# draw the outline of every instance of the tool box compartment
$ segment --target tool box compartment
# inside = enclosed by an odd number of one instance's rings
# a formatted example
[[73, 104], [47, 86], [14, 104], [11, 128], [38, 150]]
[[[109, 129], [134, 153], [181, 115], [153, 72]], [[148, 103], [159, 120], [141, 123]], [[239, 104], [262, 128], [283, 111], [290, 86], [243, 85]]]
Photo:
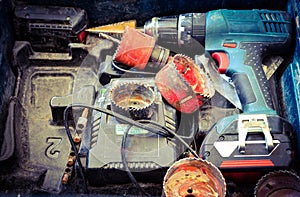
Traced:
[[[164, 190], [169, 181], [164, 178], [167, 172], [175, 175], [173, 186], [185, 180], [197, 180], [200, 176], [194, 165], [190, 168], [184, 164], [188, 172], [184, 174], [173, 169], [178, 159], [183, 163], [195, 156], [205, 160], [200, 172], [201, 176], [215, 174], [214, 180], [221, 184], [212, 184], [215, 190], [226, 191], [226, 197], [260, 197], [273, 192], [281, 196], [284, 190], [291, 195], [300, 193], [300, 27], [300, 0], [261, 0], [243, 1], [233, 0], [201, 1], [107, 0], [93, 0], [88, 2], [83, 0], [42, 1], [34, 0], [0, 1], [0, 195], [25, 196], [55, 195], [120, 196], [165, 196]], [[204, 60], [215, 67], [219, 60], [210, 62], [207, 57], [217, 44], [210, 48], [191, 42], [188, 46], [171, 43], [179, 30], [174, 31], [171, 21], [183, 13], [210, 13], [201, 15], [191, 14], [180, 16], [193, 18], [192, 24], [197, 27], [195, 32], [205, 42], [203, 26], [209, 27], [211, 35], [219, 33], [215, 29], [222, 19], [213, 18], [220, 15], [230, 18], [231, 31], [239, 32], [240, 23], [234, 19], [241, 17], [246, 24], [255, 21], [258, 13], [259, 19], [264, 21], [264, 27], [277, 35], [292, 32], [292, 43], [282, 60], [279, 53], [262, 63], [283, 63], [273, 74], [271, 65], [261, 72], [271, 72], [266, 81], [271, 86], [267, 93], [271, 95], [274, 110], [269, 110], [268, 97], [263, 110], [249, 105], [257, 95], [241, 98], [239, 103], [233, 103], [215, 89], [207, 94], [201, 92], [183, 99], [183, 103], [192, 98], [193, 109], [201, 109], [183, 114], [176, 104], [178, 95], [165, 97], [169, 88], [189, 89], [190, 78], [183, 77], [193, 66], [181, 70], [181, 75], [172, 67], [160, 77], [162, 84], [159, 88], [151, 69], [156, 69], [164, 64], [173, 66], [192, 59], [198, 66]], [[120, 33], [100, 35], [86, 30], [92, 28], [135, 19], [136, 31], [136, 36], [130, 41], [141, 47], [138, 36], [146, 39], [159, 55], [152, 53], [145, 70], [133, 68], [114, 60], [125, 49], [120, 46], [125, 38]], [[141, 31], [154, 21], [153, 17], [167, 17], [168, 29], [143, 35]], [[248, 80], [234, 90], [225, 89], [236, 94], [252, 95], [251, 90], [245, 88], [252, 82]], [[232, 35], [221, 44], [231, 50], [235, 50], [236, 38]], [[208, 16], [216, 22], [212, 25], [198, 24], [194, 19]], [[237, 134], [234, 128], [243, 129], [254, 124], [254, 132], [246, 131], [244, 139]], [[199, 187], [189, 187], [184, 190], [184, 197], [197, 196], [195, 192]], [[244, 76], [231, 79], [222, 75], [222, 81], [232, 85], [233, 81], [245, 81]], [[134, 68], [138, 55], [132, 52], [126, 59]], [[151, 34], [157, 35], [164, 33], [168, 36], [154, 44]], [[192, 31], [181, 28], [182, 43]], [[255, 42], [249, 56], [254, 59], [252, 55], [261, 46]], [[283, 27], [289, 19], [284, 12], [290, 15], [292, 29]], [[211, 73], [202, 65], [199, 70], [202, 76]], [[216, 85], [210, 81], [217, 78], [210, 77], [207, 81], [208, 88]], [[251, 31], [256, 33], [259, 26], [250, 26]], [[207, 44], [216, 43], [212, 36]], [[232, 10], [250, 11], [229, 13]], [[252, 44], [241, 43], [241, 48]], [[171, 63], [172, 55], [178, 58]], [[206, 57], [200, 55], [207, 49]], [[173, 86], [165, 85], [175, 80]], [[172, 73], [172, 79], [164, 79]], [[277, 16], [272, 11], [279, 11]], [[131, 101], [126, 103], [122, 99]], [[223, 129], [224, 133], [217, 133]]]
[[[287, 68], [283, 75], [281, 80], [283, 91], [284, 103], [286, 116], [287, 116], [294, 126], [296, 135], [296, 141], [299, 142], [300, 116], [300, 105], [299, 101], [300, 97], [300, 84], [299, 80], [300, 68], [300, 28], [299, 23], [300, 1], [292, 1], [289, 5], [289, 9], [291, 13], [295, 19], [295, 50], [293, 59], [291, 63]], [[299, 155], [299, 146], [297, 151]]]

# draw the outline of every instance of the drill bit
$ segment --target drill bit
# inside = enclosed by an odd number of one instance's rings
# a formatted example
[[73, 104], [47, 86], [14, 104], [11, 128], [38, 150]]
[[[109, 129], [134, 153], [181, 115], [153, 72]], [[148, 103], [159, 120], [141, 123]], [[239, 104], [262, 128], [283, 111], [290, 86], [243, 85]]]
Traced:
[[128, 27], [136, 28], [136, 21], [134, 20], [130, 20], [128, 21], [124, 21], [111, 24], [97, 27], [90, 28], [86, 30], [85, 31], [93, 33], [114, 33], [112, 34], [118, 33], [116, 34], [124, 33], [125, 29], [128, 25]]
[[106, 39], [118, 44], [120, 44], [120, 40], [117, 39], [105, 33], [99, 33], [99, 36]]

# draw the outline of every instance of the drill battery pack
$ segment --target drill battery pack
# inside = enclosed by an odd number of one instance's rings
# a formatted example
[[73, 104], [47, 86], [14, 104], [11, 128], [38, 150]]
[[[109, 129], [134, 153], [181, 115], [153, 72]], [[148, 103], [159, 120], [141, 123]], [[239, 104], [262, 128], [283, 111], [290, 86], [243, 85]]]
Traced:
[[88, 22], [87, 15], [85, 11], [79, 8], [67, 7], [45, 6], [28, 5], [26, 6], [16, 6], [14, 12], [14, 26], [16, 34], [16, 40], [23, 41], [29, 41], [34, 51], [45, 52], [68, 52], [69, 50], [68, 44], [74, 42], [76, 43], [84, 41], [84, 30], [87, 26]]
[[[247, 115], [242, 114], [235, 116], [230, 116], [221, 120], [221, 122], [208, 133], [200, 149], [200, 154], [202, 157], [216, 165], [224, 174], [232, 174], [235, 172], [247, 172], [248, 176], [250, 172], [256, 172], [271, 171], [277, 169], [287, 169], [292, 166], [293, 152], [293, 148], [292, 137], [293, 129], [289, 122], [278, 116], [268, 116], [264, 114], [255, 114]], [[221, 134], [218, 131], [220, 130], [226, 131]]]

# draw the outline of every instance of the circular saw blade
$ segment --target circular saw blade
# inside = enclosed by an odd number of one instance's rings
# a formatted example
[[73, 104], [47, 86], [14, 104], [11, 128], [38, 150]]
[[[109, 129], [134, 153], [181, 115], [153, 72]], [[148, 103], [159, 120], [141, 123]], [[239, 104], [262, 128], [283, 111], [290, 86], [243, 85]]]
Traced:
[[206, 100], [214, 95], [215, 91], [211, 83], [209, 78], [201, 68], [196, 65], [192, 59], [184, 55], [180, 54], [176, 54], [175, 56], [170, 58], [169, 62], [156, 74], [155, 81], [158, 88], [162, 95], [168, 103], [174, 107], [178, 110], [185, 113], [192, 113], [198, 109]]
[[200, 197], [204, 196], [211, 197], [225, 197], [226, 193], [226, 184], [224, 178], [218, 168], [217, 168], [211, 163], [204, 160], [193, 158], [186, 158], [178, 161], [173, 164], [168, 170], [164, 178], [163, 186], [166, 197], [171, 197], [175, 196], [182, 197]]
[[289, 197], [300, 196], [300, 178], [294, 173], [290, 171], [283, 170], [281, 171], [277, 171], [271, 172], [263, 176], [258, 182], [255, 188], [254, 193], [255, 197]]
[[119, 84], [111, 89], [110, 94], [112, 111], [124, 115], [133, 119], [134, 120], [147, 119], [151, 118], [152, 112], [152, 107], [154, 103], [155, 98], [155, 94], [153, 90], [149, 87], [143, 84], [132, 82], [125, 82], [120, 84]]
[[191, 58], [187, 56], [180, 54], [176, 54], [174, 57], [173, 63], [176, 69], [179, 73], [184, 79], [192, 88], [195, 93], [203, 96], [204, 97], [209, 98], [213, 96], [215, 92], [215, 90], [209, 77], [204, 70], [203, 70], [198, 66], [197, 66]]

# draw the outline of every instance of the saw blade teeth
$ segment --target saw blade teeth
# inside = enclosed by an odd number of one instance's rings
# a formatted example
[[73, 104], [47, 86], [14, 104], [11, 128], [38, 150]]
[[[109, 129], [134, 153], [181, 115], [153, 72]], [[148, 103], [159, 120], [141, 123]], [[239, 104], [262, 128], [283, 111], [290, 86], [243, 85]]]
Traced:
[[111, 88], [110, 95], [111, 101], [111, 105], [113, 112], [119, 113], [135, 120], [142, 119], [149, 119], [152, 114], [152, 107], [154, 103], [155, 98], [155, 94], [151, 87], [142, 83], [130, 82], [123, 82]]
[[[300, 178], [297, 174], [291, 171], [287, 170], [279, 170], [271, 172], [270, 172], [261, 177], [258, 181], [254, 189], [254, 196], [257, 197], [266, 196], [269, 194], [265, 192], [266, 191], [270, 192], [268, 193], [273, 195], [275, 194], [281, 190], [285, 190], [285, 192], [289, 192], [287, 190], [289, 189], [295, 191], [297, 191], [297, 196], [299, 196], [300, 192], [300, 185], [299, 187]], [[267, 187], [267, 190], [264, 190], [264, 186]], [[284, 179], [286, 182], [282, 182], [283, 178], [286, 178]], [[288, 180], [286, 179], [290, 178], [293, 180]], [[271, 184], [272, 187], [267, 186]], [[260, 194], [260, 190], [263, 190], [261, 193]], [[283, 186], [283, 183], [287, 184]], [[296, 188], [292, 188], [296, 186], [298, 187]], [[280, 196], [282, 195], [277, 195]]]
[[125, 38], [124, 37], [126, 36], [125, 32], [126, 34], [126, 29], [122, 36], [120, 40], [120, 44], [119, 42], [118, 46], [115, 51], [112, 58], [113, 60], [113, 61], [116, 59], [117, 53], [118, 55], [121, 50], [122, 45], [121, 44]]
[[[193, 67], [192, 68], [196, 70], [197, 71], [193, 74], [199, 74], [198, 79], [201, 82], [195, 85], [201, 86], [201, 91], [196, 91], [196, 93], [206, 98], [210, 98], [214, 95], [215, 91], [215, 90], [209, 77], [205, 71], [197, 65], [195, 63], [193, 59], [183, 54], [177, 54], [173, 57], [174, 59], [178, 57], [183, 58], [187, 60], [189, 65]], [[190, 85], [193, 89], [195, 92], [195, 88], [185, 79], [184, 74], [179, 72], [185, 82]]]

